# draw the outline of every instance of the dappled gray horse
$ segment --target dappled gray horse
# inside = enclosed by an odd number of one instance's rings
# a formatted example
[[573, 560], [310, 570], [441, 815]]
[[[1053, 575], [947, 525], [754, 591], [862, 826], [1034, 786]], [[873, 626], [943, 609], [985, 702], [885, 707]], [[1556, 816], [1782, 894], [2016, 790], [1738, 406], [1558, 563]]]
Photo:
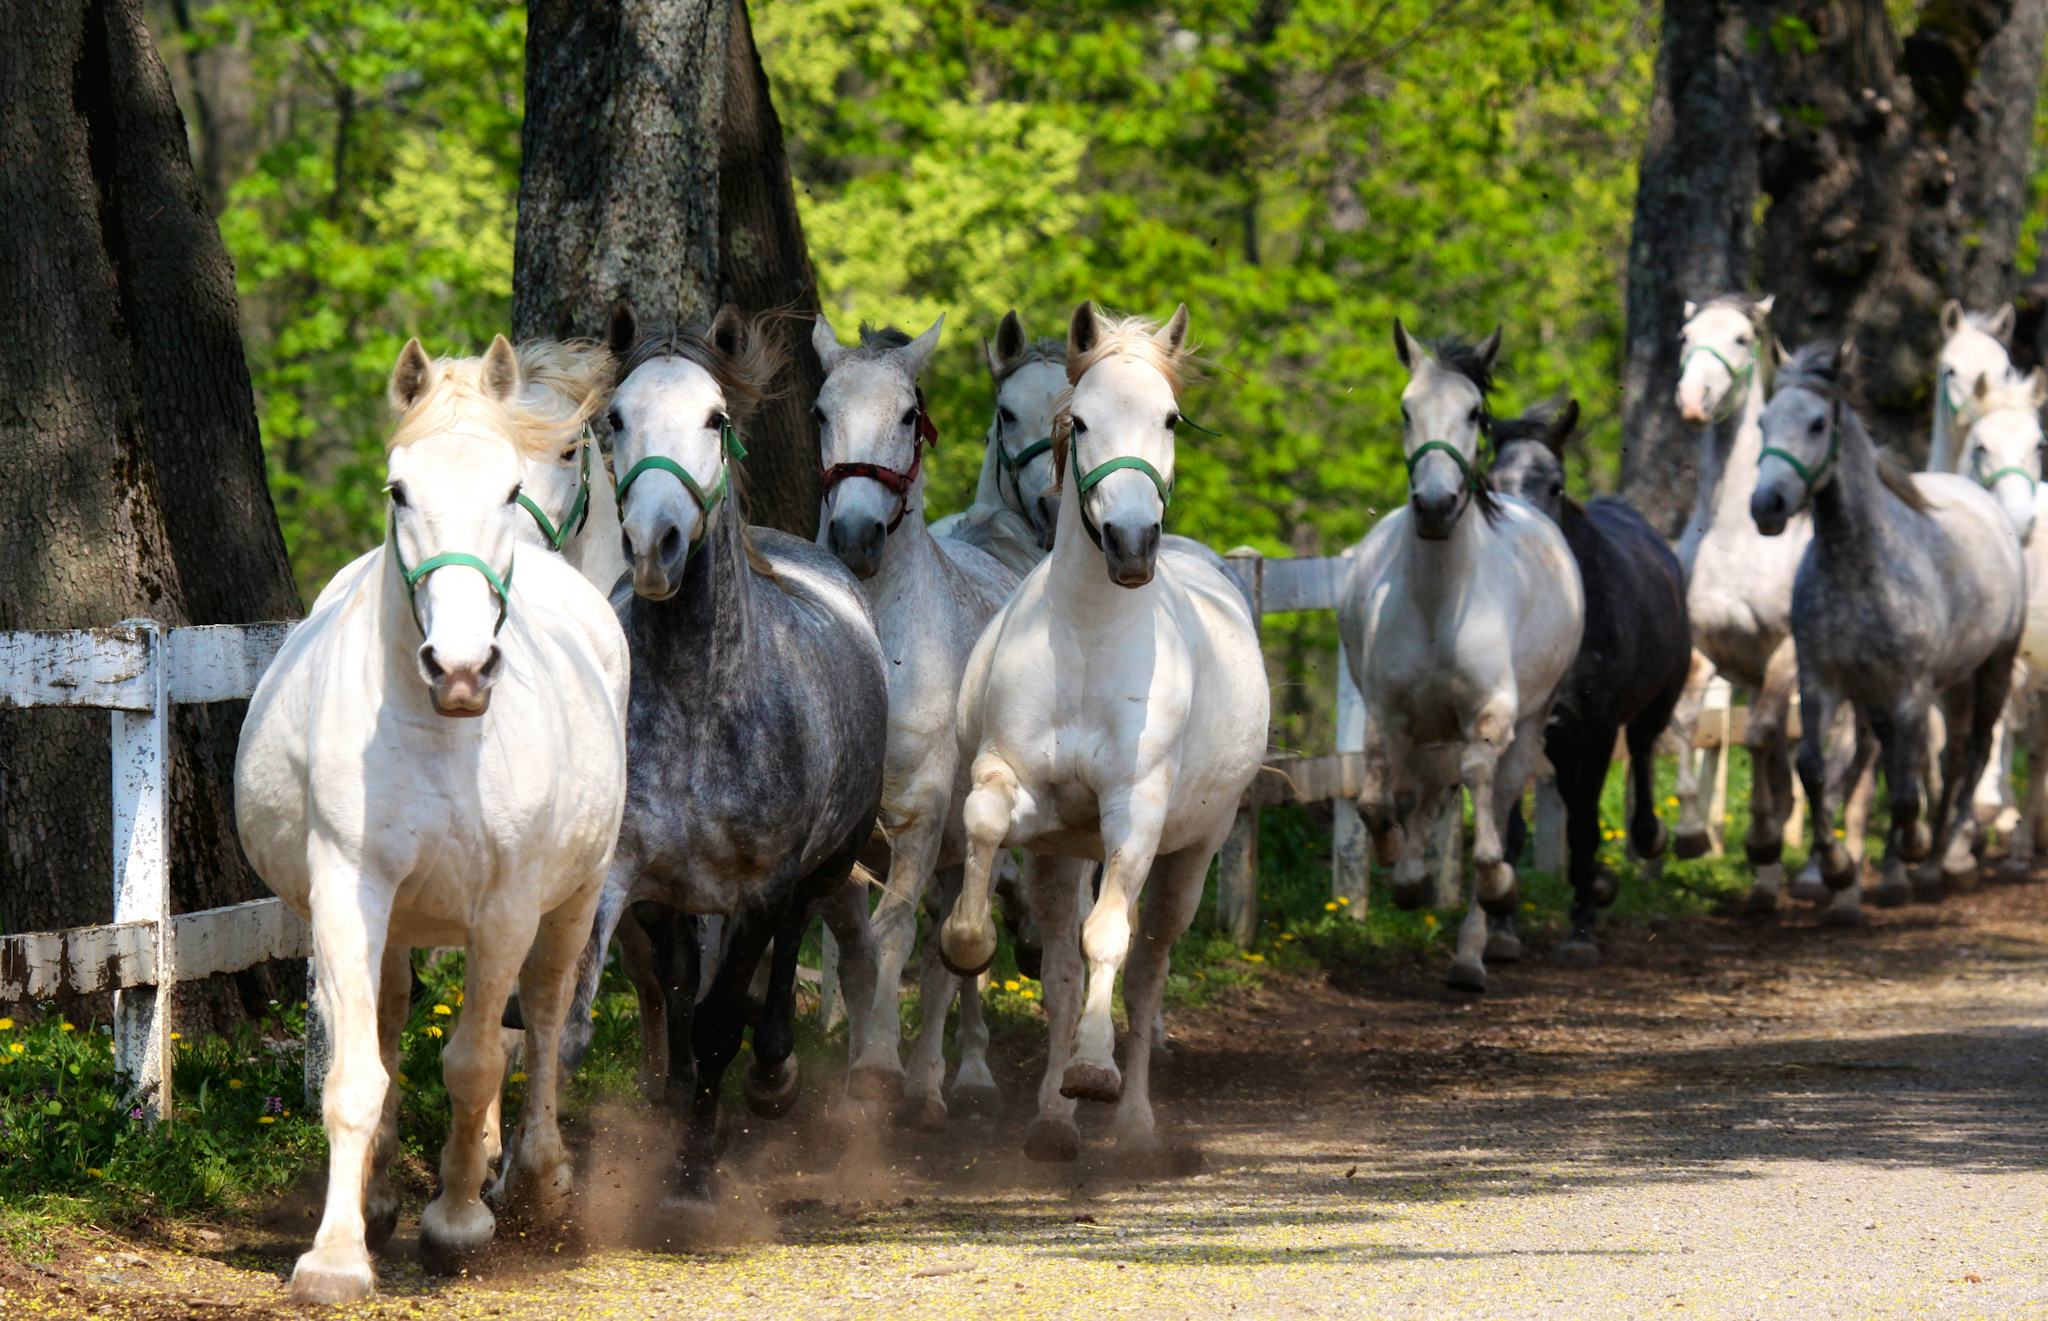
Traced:
[[[1780, 535], [1795, 512], [1812, 507], [1814, 535], [1798, 569], [1791, 607], [1804, 718], [1798, 767], [1819, 823], [1833, 820], [1824, 737], [1840, 704], [1849, 701], [1874, 730], [1881, 747], [1891, 815], [1887, 854], [1917, 863], [1942, 843], [1939, 879], [1914, 878], [1921, 897], [1939, 897], [1942, 879], [1959, 885], [1975, 877], [1974, 822], [1963, 793], [1981, 774], [2008, 690], [2026, 606], [2021, 548], [1997, 502], [1974, 482], [1948, 474], [1907, 474], [1878, 454], [1848, 399], [1848, 363], [1830, 341], [1806, 345], [1784, 365], [1778, 389], [1761, 418], [1762, 447], [1751, 513], [1764, 536]], [[1929, 708], [1939, 698], [1950, 729], [1939, 793], [1923, 817], [1923, 777]], [[1816, 832], [1823, 880], [1854, 904], [1858, 872], [1844, 844], [1824, 830]]]

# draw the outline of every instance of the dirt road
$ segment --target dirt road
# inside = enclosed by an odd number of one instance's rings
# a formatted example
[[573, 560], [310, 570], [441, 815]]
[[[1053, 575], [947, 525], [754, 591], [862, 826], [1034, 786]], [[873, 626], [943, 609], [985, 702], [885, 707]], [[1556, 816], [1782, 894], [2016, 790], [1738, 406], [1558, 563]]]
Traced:
[[[633, 1208], [633, 1184], [656, 1164], [624, 1127], [607, 1129], [592, 1157], [593, 1238], [639, 1235], [650, 1248], [566, 1248], [531, 1238], [454, 1283], [422, 1277], [402, 1241], [368, 1315], [485, 1317], [822, 1316], [1691, 1316], [2048, 1315], [2048, 885], [2030, 884], [1875, 916], [1865, 931], [1823, 931], [1801, 916], [1774, 927], [1711, 919], [1637, 931], [1610, 943], [1608, 965], [1590, 974], [1533, 964], [1502, 970], [1484, 1002], [1453, 996], [1424, 968], [1373, 977], [1356, 993], [1293, 978], [1172, 1023], [1175, 1056], [1154, 1087], [1176, 1141], [1200, 1153], [1198, 1172], [1130, 1171], [1099, 1157], [1068, 1168], [1033, 1167], [1014, 1154], [1022, 1119], [847, 1149], [780, 1131], [738, 1135], [729, 1245], [658, 1246], [676, 1232]], [[281, 1281], [305, 1235], [289, 1213], [275, 1227], [166, 1228], [161, 1242], [83, 1241], [36, 1268], [0, 1259], [0, 1311], [10, 1315], [267, 1316], [283, 1312]], [[1021, 1097], [1032, 1060], [1015, 1060], [1007, 1083]]]

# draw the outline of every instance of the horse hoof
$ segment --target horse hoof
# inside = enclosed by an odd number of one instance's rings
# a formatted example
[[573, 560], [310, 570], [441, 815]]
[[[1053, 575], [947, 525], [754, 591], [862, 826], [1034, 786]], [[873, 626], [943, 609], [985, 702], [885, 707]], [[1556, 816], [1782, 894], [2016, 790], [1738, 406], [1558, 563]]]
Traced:
[[1425, 878], [1413, 881], [1396, 880], [1390, 887], [1390, 895], [1395, 906], [1402, 911], [1414, 911], [1425, 907], [1430, 897], [1430, 884]]
[[779, 1118], [793, 1108], [800, 1093], [800, 1070], [795, 1057], [787, 1058], [775, 1066], [772, 1074], [764, 1077], [758, 1056], [754, 1065], [745, 1072], [742, 1079], [743, 1096], [750, 1111], [763, 1118]]
[[1893, 908], [1905, 906], [1913, 897], [1913, 886], [1902, 878], [1888, 878], [1870, 890], [1868, 896], [1871, 903], [1879, 907]]
[[1783, 848], [1782, 840], [1770, 842], [1745, 842], [1745, 852], [1747, 860], [1752, 867], [1758, 867], [1776, 864], [1781, 861]]
[[1911, 884], [1911, 895], [1913, 902], [1921, 904], [1939, 904], [1947, 897], [1945, 889], [1939, 878], [1925, 880], [1915, 877]]
[[1747, 894], [1740, 911], [1745, 915], [1759, 917], [1775, 915], [1778, 910], [1780, 901], [1778, 892], [1774, 889], [1754, 888]]
[[1000, 1091], [991, 1086], [955, 1086], [950, 1094], [950, 1109], [964, 1118], [977, 1119], [999, 1119], [1003, 1109]]
[[1662, 857], [1670, 845], [1670, 833], [1661, 821], [1653, 821], [1653, 828], [1647, 844], [1638, 838], [1631, 841], [1638, 858], [1647, 861]]
[[1836, 906], [1832, 904], [1821, 913], [1821, 922], [1824, 927], [1841, 929], [1858, 928], [1866, 923], [1859, 905]]
[[859, 1101], [895, 1101], [903, 1095], [905, 1083], [904, 1073], [900, 1066], [893, 1068], [875, 1065], [855, 1065], [848, 1070], [847, 1093]]
[[1518, 935], [1509, 931], [1489, 932], [1484, 958], [1489, 962], [1504, 963], [1518, 963], [1522, 956], [1522, 943]]
[[1973, 859], [1960, 867], [1953, 870], [1946, 866], [1942, 869], [1941, 882], [1945, 895], [1962, 895], [1974, 892], [1978, 887], [1980, 876], [1980, 869]]
[[946, 968], [956, 976], [964, 978], [977, 978], [992, 965], [997, 949], [997, 936], [992, 922], [984, 920], [978, 929], [962, 930], [949, 922], [941, 928], [939, 946], [941, 961]]
[[1575, 937], [1559, 945], [1556, 951], [1556, 959], [1559, 964], [1566, 967], [1584, 969], [1596, 967], [1600, 958], [1597, 945], [1590, 939]]
[[926, 1132], [939, 1132], [944, 1130], [948, 1115], [947, 1105], [937, 1096], [926, 1095], [921, 1097], [905, 1097], [894, 1111], [894, 1122], [900, 1127]]
[[373, 1251], [381, 1250], [394, 1235], [399, 1219], [399, 1206], [395, 1196], [390, 1199], [388, 1206], [376, 1207], [365, 1212], [365, 1239], [367, 1247]]
[[296, 1263], [290, 1284], [289, 1299], [295, 1304], [338, 1305], [364, 1300], [375, 1293], [374, 1275], [367, 1257], [358, 1260], [336, 1249], [314, 1249], [302, 1255]]
[[1932, 851], [1933, 843], [1932, 831], [1925, 821], [1916, 821], [1899, 832], [1898, 854], [1909, 863], [1921, 862]]
[[1475, 875], [1481, 908], [1491, 916], [1511, 916], [1518, 910], [1520, 898], [1518, 879], [1512, 865], [1504, 861], [1475, 865]]
[[1487, 975], [1485, 967], [1478, 960], [1455, 959], [1445, 976], [1445, 983], [1450, 989], [1482, 995], [1487, 990]]
[[1678, 860], [1691, 860], [1704, 856], [1711, 851], [1711, 842], [1708, 832], [1703, 829], [1693, 832], [1682, 828], [1676, 833], [1670, 849]]
[[1061, 1095], [1071, 1099], [1113, 1103], [1121, 1099], [1121, 1075], [1114, 1066], [1076, 1058], [1069, 1061], [1065, 1068], [1060, 1088]]
[[1596, 871], [1592, 884], [1590, 898], [1596, 908], [1609, 908], [1618, 897], [1618, 881], [1614, 874], [1602, 867]]
[[1068, 1163], [1078, 1159], [1080, 1143], [1079, 1127], [1070, 1119], [1052, 1119], [1040, 1117], [1034, 1119], [1027, 1129], [1023, 1150], [1029, 1160], [1047, 1163]]
[[1827, 902], [1834, 892], [1822, 878], [1817, 866], [1810, 866], [1801, 870], [1789, 884], [1787, 892], [1791, 899], [1799, 903], [1818, 904]]

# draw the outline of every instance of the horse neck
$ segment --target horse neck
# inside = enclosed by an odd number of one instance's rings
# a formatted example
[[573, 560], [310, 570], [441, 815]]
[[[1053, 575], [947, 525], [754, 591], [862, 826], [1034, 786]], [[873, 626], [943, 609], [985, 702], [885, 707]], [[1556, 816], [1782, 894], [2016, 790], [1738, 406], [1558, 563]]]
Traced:
[[650, 604], [666, 635], [663, 654], [680, 659], [688, 656], [691, 669], [701, 669], [715, 679], [718, 665], [738, 663], [752, 642], [751, 593], [753, 570], [748, 559], [741, 511], [736, 497], [727, 501], [717, 512], [699, 550], [691, 555], [676, 595], [666, 602]]
[[1052, 609], [1072, 619], [1109, 621], [1112, 628], [1133, 596], [1154, 590], [1160, 581], [1157, 572], [1164, 569], [1164, 560], [1158, 561], [1153, 582], [1135, 589], [1118, 586], [1109, 579], [1102, 553], [1088, 534], [1082, 518], [1077, 482], [1071, 467], [1073, 456], [1069, 451], [1069, 468], [1061, 482], [1054, 545], [1047, 557], [1049, 584], [1048, 599]]
[[1760, 422], [1765, 393], [1753, 378], [1746, 387], [1742, 406], [1733, 416], [1704, 430], [1701, 442], [1701, 486], [1696, 518], [1703, 534], [1706, 530], [1754, 527], [1748, 509], [1758, 481], [1758, 467], [1763, 446]]
[[1963, 455], [1957, 443], [1962, 438], [1956, 434], [1955, 420], [1948, 404], [1946, 382], [1938, 375], [1927, 468], [1931, 472], [1957, 472]]
[[602, 463], [593, 463], [594, 478], [587, 519], [564, 548], [564, 559], [607, 595], [627, 566], [621, 548], [621, 526], [617, 501], [604, 489], [608, 483]]
[[907, 496], [903, 519], [894, 532], [885, 534], [882, 556], [875, 575], [861, 586], [871, 604], [879, 603], [902, 585], [911, 581], [932, 562], [937, 550], [924, 516], [923, 499], [924, 479], [921, 475]]
[[1854, 424], [1845, 408], [1838, 438], [1839, 448], [1832, 477], [1812, 498], [1815, 550], [1821, 561], [1855, 572], [1874, 571], [1882, 537], [1879, 506], [1890, 497], [1878, 477], [1876, 453], [1867, 434]]
[[1449, 536], [1441, 540], [1431, 540], [1421, 537], [1411, 526], [1408, 533], [1408, 555], [1415, 572], [1417, 585], [1426, 599], [1460, 611], [1467, 606], [1462, 592], [1444, 590], [1468, 581], [1477, 574], [1484, 548], [1490, 539], [1484, 512], [1472, 500], [1455, 521]]

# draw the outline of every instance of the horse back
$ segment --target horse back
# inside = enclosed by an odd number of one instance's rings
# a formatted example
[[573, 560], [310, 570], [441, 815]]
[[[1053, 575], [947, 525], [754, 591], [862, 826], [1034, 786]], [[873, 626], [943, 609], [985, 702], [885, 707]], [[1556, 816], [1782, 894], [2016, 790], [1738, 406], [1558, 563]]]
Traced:
[[1620, 500], [1601, 497], [1579, 510], [1568, 506], [1560, 527], [1580, 569], [1585, 601], [1583, 640], [1566, 685], [1565, 712], [1604, 723], [1626, 724], [1647, 707], [1682, 688], [1690, 667], [1691, 635], [1686, 611], [1684, 574], [1677, 557], [1641, 514]]

